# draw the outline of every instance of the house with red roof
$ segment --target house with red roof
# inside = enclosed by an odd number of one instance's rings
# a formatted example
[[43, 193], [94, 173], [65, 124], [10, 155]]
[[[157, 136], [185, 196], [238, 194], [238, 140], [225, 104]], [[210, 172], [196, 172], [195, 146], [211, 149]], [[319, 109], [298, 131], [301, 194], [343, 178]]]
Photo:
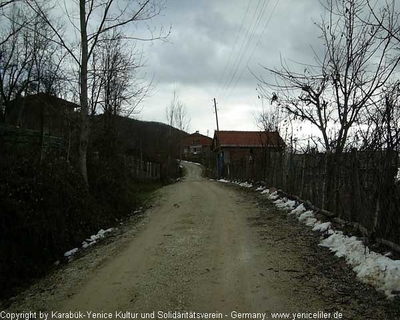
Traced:
[[257, 161], [260, 166], [261, 158], [266, 151], [271, 152], [280, 152], [284, 150], [285, 144], [277, 131], [215, 131], [211, 149], [217, 155], [217, 177], [219, 178], [223, 177], [232, 178], [232, 169], [236, 169], [240, 167], [246, 171], [245, 177], [250, 179], [253, 175], [252, 172], [257, 163]]
[[205, 155], [209, 155], [211, 152], [211, 147], [213, 139], [207, 136], [205, 136], [196, 131], [196, 132], [185, 137], [181, 141], [181, 146], [184, 158], [188, 158], [197, 157]]

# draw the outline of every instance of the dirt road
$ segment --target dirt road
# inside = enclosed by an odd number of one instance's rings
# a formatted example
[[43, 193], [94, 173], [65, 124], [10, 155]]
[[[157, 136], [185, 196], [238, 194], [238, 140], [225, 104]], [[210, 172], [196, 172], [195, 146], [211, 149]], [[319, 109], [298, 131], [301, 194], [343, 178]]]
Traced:
[[[157, 317], [159, 311], [172, 311], [219, 312], [225, 319], [248, 318], [271, 318], [273, 312], [311, 312], [323, 311], [332, 316], [336, 312], [343, 312], [343, 319], [382, 319], [390, 319], [395, 313], [393, 305], [372, 289], [359, 284], [345, 265], [336, 261], [323, 249], [318, 247], [316, 236], [305, 227], [289, 221], [287, 216], [277, 211], [265, 201], [243, 192], [234, 187], [201, 178], [201, 167], [194, 164], [184, 163], [188, 174], [182, 181], [161, 189], [159, 203], [146, 213], [146, 218], [137, 226], [129, 225], [124, 227], [111, 243], [96, 248], [88, 254], [51, 275], [22, 296], [17, 298], [9, 310], [112, 312], [112, 318], [121, 318], [122, 314], [117, 312], [129, 312], [125, 318], [141, 317], [141, 313]], [[360, 302], [355, 298], [358, 293]]]
[[[288, 306], [280, 296], [279, 290], [273, 288], [273, 279], [267, 275], [262, 276], [268, 259], [263, 253], [262, 247], [257, 240], [257, 234], [253, 234], [247, 225], [247, 218], [254, 216], [255, 204], [242, 203], [235, 192], [227, 189], [217, 183], [201, 179], [201, 167], [193, 164], [185, 164], [188, 174], [184, 181], [169, 188], [163, 205], [150, 213], [151, 219], [145, 229], [133, 240], [131, 244], [116, 257], [97, 272], [96, 276], [83, 286], [77, 294], [62, 306], [62, 310], [108, 311], [127, 310], [149, 312], [156, 310], [171, 311], [178, 310], [183, 311], [188, 310], [213, 312], [218, 311], [226, 313], [233, 310], [246, 311], [258, 311], [287, 310]], [[289, 302], [291, 309], [294, 303]]]

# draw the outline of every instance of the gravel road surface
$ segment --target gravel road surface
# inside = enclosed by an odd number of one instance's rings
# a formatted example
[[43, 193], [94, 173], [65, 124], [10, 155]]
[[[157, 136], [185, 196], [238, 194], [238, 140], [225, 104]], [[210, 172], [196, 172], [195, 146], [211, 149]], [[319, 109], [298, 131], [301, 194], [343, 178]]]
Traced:
[[318, 247], [318, 236], [283, 213], [278, 211], [262, 196], [230, 185], [208, 180], [201, 177], [202, 167], [192, 163], [183, 163], [188, 173], [183, 180], [160, 190], [155, 205], [140, 216], [128, 221], [101, 245], [92, 248], [83, 256], [72, 262], [61, 267], [20, 295], [11, 300], [7, 306], [7, 312], [26, 311], [44, 312], [59, 311], [49, 317], [57, 318], [63, 312], [82, 311], [85, 319], [91, 319], [95, 316], [86, 312], [97, 312], [99, 317], [125, 318], [164, 317], [183, 316], [185, 312], [208, 313], [228, 319], [246, 318], [251, 319], [271, 319], [274, 312], [290, 312], [303, 313], [304, 317], [315, 311], [321, 320], [327, 314], [332, 319], [342, 313], [342, 319], [400, 319], [398, 301], [389, 301], [381, 294], [357, 281], [352, 272], [340, 259], [336, 259], [325, 249]]

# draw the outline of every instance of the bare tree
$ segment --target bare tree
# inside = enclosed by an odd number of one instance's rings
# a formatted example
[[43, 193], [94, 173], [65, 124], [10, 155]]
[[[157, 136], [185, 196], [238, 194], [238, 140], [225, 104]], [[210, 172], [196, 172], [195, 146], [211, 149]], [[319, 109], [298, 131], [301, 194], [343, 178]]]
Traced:
[[6, 1], [2, 1], [0, 4], [0, 9], [2, 9], [9, 5], [13, 3], [15, 3], [20, 0], [8, 0]]
[[376, 104], [370, 107], [358, 123], [358, 127], [354, 138], [353, 145], [354, 147], [358, 147], [362, 150], [398, 150], [400, 143], [400, 93], [399, 82], [397, 81], [386, 86], [381, 98]]
[[[278, 128], [281, 121], [281, 116], [282, 117], [279, 104], [273, 99], [270, 99], [270, 104], [266, 106], [264, 103], [265, 98], [259, 95], [258, 97], [261, 101], [262, 106], [260, 111], [254, 115], [254, 119], [256, 124], [260, 130], [265, 131], [279, 131]], [[272, 95], [274, 97], [277, 95], [273, 92]], [[261, 88], [262, 93], [264, 88]]]
[[[79, 6], [77, 5], [75, 9], [79, 14], [79, 24], [75, 23], [73, 12], [68, 12], [68, 19], [74, 29], [79, 31], [80, 36], [79, 41], [79, 55], [77, 52], [73, 41], [68, 42], [67, 40], [53, 22], [43, 14], [43, 4], [36, 0], [27, 0], [28, 6], [41, 16], [46, 23], [51, 27], [57, 38], [57, 42], [67, 50], [79, 68], [81, 117], [80, 124], [79, 163], [79, 169], [87, 187], [89, 187], [87, 171], [87, 155], [89, 136], [89, 124], [88, 115], [89, 111], [88, 98], [88, 70], [89, 62], [99, 44], [102, 34], [117, 29], [122, 29], [139, 22], [149, 20], [160, 13], [163, 7], [164, 0], [150, 0], [140, 1], [130, 0], [126, 1], [112, 0], [104, 0], [100, 1], [92, 0], [79, 0]], [[148, 39], [143, 39], [124, 34], [124, 39], [139, 40], [149, 40], [162, 39], [167, 36], [161, 31], [157, 37], [152, 32]], [[65, 7], [68, 7], [65, 2]]]
[[174, 90], [172, 99], [170, 103], [166, 108], [165, 113], [166, 111], [166, 118], [167, 122], [171, 127], [175, 127], [182, 131], [187, 131], [189, 128], [191, 120], [189, 116], [185, 105], [179, 98], [178, 94], [176, 90]]
[[0, 44], [0, 91], [1, 101], [4, 106], [4, 111], [5, 121], [8, 122], [7, 117], [9, 110], [11, 101], [19, 97], [25, 91], [32, 80], [33, 61], [34, 49], [32, 46], [31, 38], [32, 34], [30, 34], [28, 29], [20, 28], [20, 25], [30, 18], [27, 12], [19, 8], [15, 7], [9, 13], [10, 20], [8, 26], [3, 29], [6, 40]]
[[374, 18], [366, 3], [359, 0], [328, 0], [325, 9], [328, 17], [315, 25], [320, 29], [325, 51], [324, 56], [319, 56], [315, 53], [315, 65], [301, 64], [302, 72], [293, 71], [284, 61], [280, 69], [264, 68], [275, 76], [276, 82], [265, 81], [262, 77], [258, 78], [262, 84], [263, 94], [269, 96], [271, 91], [276, 92], [276, 97], [280, 104], [295, 120], [306, 121], [316, 126], [319, 130], [322, 137], [320, 141], [327, 153], [333, 155], [326, 164], [326, 171], [330, 176], [326, 193], [330, 195], [333, 211], [337, 201], [337, 172], [342, 153], [348, 145], [350, 136], [362, 115], [379, 100], [385, 85], [389, 80], [399, 63], [400, 56], [395, 54], [396, 42], [392, 34], [380, 26], [371, 27], [371, 22]]
[[167, 105], [165, 110], [166, 114], [166, 119], [169, 126], [168, 143], [167, 168], [170, 170], [171, 163], [171, 156], [175, 156], [177, 153], [177, 147], [179, 147], [179, 152], [181, 158], [182, 156], [182, 152], [179, 139], [179, 136], [174, 136], [172, 131], [173, 127], [174, 127], [182, 131], [188, 130], [190, 123], [190, 118], [187, 113], [186, 107], [180, 99], [176, 90], [174, 90], [172, 99], [169, 105]]
[[179, 130], [187, 132], [189, 129], [190, 124], [191, 120], [189, 116], [188, 115], [186, 107], [182, 102], [178, 101], [178, 104], [176, 105], [175, 116], [175, 125]]
[[100, 112], [106, 115], [115, 115], [130, 116], [137, 112], [138, 107], [145, 97], [149, 95], [152, 89], [152, 82], [146, 83], [144, 78], [139, 72], [145, 65], [143, 57], [143, 52], [137, 51], [134, 46], [129, 46], [119, 33], [115, 29], [111, 32], [105, 33], [95, 53], [96, 58], [93, 57], [89, 72], [91, 113], [94, 114]]
[[[10, 1], [5, 1], [0, 4], [0, 21], [3, 26], [15, 19], [15, 14], [17, 10], [20, 10], [19, 4], [23, 1], [17, 0], [12, 0]], [[7, 33], [3, 32], [0, 39], [0, 45], [2, 45], [6, 42], [10, 40], [10, 38], [21, 30], [24, 26], [30, 22], [30, 20], [26, 14], [26, 12], [23, 13], [25, 19], [18, 19], [18, 23], [14, 23], [14, 28], [8, 28]]]
[[29, 90], [34, 93], [45, 92], [57, 96], [62, 85], [63, 79], [62, 73], [63, 63], [65, 56], [65, 50], [54, 42], [52, 39], [53, 34], [48, 26], [42, 19], [36, 18], [27, 28], [31, 36], [31, 45], [33, 53], [32, 57], [33, 63], [32, 80], [29, 86]]
[[[31, 11], [20, 0], [17, 5], [10, 6], [4, 16], [7, 22], [2, 30], [2, 34], [6, 40], [1, 42], [0, 47], [0, 94], [2, 102], [5, 107], [5, 115], [7, 115], [9, 110], [11, 100], [18, 99], [23, 95], [35, 93], [44, 92], [56, 95], [62, 86], [61, 83], [62, 64], [64, 57], [64, 53], [62, 49], [51, 40], [53, 35], [50, 29], [37, 14]], [[21, 108], [20, 117], [23, 110], [23, 103]]]
[[325, 8], [328, 13], [328, 18], [317, 25], [320, 30], [323, 43], [326, 49], [324, 56], [315, 56], [316, 65], [301, 65], [303, 72], [292, 71], [283, 61], [281, 69], [264, 68], [275, 76], [276, 83], [269, 82], [259, 77], [265, 94], [270, 96], [270, 91], [276, 91], [279, 102], [284, 109], [298, 120], [308, 121], [317, 127], [321, 133], [323, 146], [329, 152], [341, 153], [346, 146], [351, 129], [362, 113], [379, 98], [381, 91], [386, 83], [390, 78], [399, 62], [399, 55], [393, 55], [395, 47], [393, 36], [381, 28], [371, 28], [367, 21], [372, 20], [372, 16], [368, 13], [366, 4], [358, 0], [341, 1], [337, 0], [328, 0], [328, 4]]
[[167, 124], [172, 127], [174, 126], [175, 116], [176, 107], [179, 102], [180, 104], [179, 99], [176, 90], [174, 90], [173, 95], [173, 97], [169, 105], [166, 106], [166, 108], [165, 112], [166, 116]]
[[276, 114], [273, 113], [265, 109], [262, 109], [256, 117], [256, 121], [259, 128], [264, 131], [276, 131], [278, 128], [278, 124]]

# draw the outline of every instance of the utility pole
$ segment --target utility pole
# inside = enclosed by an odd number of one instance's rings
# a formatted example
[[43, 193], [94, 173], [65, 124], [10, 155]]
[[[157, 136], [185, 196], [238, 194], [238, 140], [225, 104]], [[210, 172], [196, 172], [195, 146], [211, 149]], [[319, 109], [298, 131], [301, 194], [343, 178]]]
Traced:
[[220, 179], [223, 165], [223, 153], [221, 153], [221, 151], [218, 139], [219, 126], [218, 121], [218, 117], [216, 104], [216, 100], [214, 97], [213, 102], [214, 100], [214, 105], [216, 118], [217, 130], [215, 135], [217, 138], [216, 137], [216, 141], [217, 161], [217, 178]]
[[213, 102], [214, 100], [214, 105], [216, 117], [217, 131], [219, 131], [218, 117], [216, 104], [216, 100], [214, 97]]

